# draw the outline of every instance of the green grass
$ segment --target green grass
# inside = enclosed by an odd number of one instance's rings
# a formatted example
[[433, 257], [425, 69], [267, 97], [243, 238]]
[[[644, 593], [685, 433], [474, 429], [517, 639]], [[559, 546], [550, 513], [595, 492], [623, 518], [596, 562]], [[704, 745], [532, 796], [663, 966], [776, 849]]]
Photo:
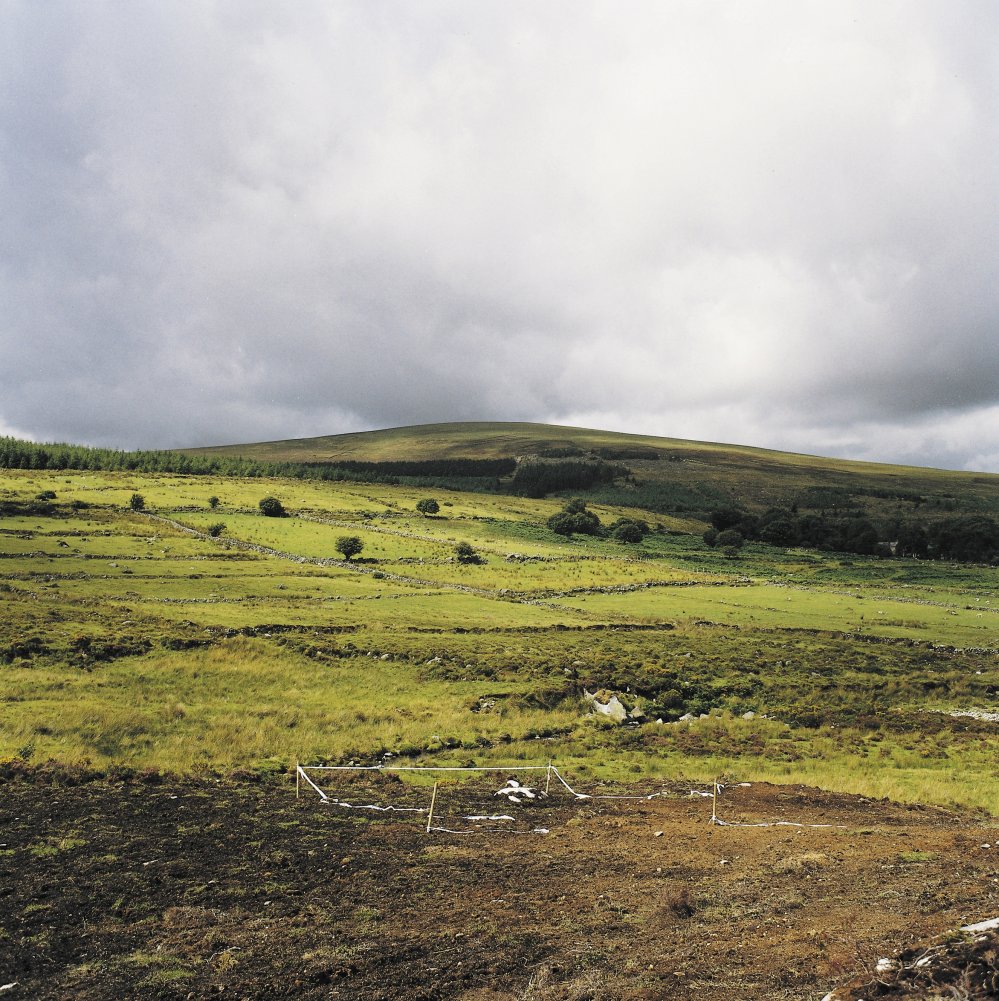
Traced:
[[[422, 492], [409, 487], [127, 474], [14, 471], [0, 473], [0, 499], [18, 504], [49, 488], [58, 494], [53, 512], [0, 518], [0, 756], [199, 773], [241, 768], [284, 769], [296, 761], [370, 761], [387, 752], [421, 761], [537, 762], [555, 758], [584, 778], [613, 783], [674, 777], [805, 782], [866, 795], [999, 810], [999, 727], [946, 714], [949, 710], [996, 707], [999, 577], [993, 568], [863, 558], [750, 545], [734, 560], [704, 546], [698, 524], [671, 520], [637, 547], [591, 538], [560, 539], [544, 526], [561, 501], [435, 491], [442, 512], [430, 519], [414, 512]], [[582, 690], [613, 692], [650, 713], [643, 726], [617, 728], [588, 716]], [[334, 549], [340, 534], [357, 534], [366, 544], [360, 560], [346, 565]], [[257, 500], [278, 495], [293, 516], [277, 520], [259, 515]], [[485, 559], [481, 565], [460, 565], [453, 556], [456, 541], [469, 541]], [[147, 498], [147, 514], [125, 509], [133, 491]], [[225, 536], [213, 540], [195, 533], [225, 521]], [[605, 522], [630, 509], [596, 506]], [[685, 713], [712, 715], [690, 724], [674, 722]]]

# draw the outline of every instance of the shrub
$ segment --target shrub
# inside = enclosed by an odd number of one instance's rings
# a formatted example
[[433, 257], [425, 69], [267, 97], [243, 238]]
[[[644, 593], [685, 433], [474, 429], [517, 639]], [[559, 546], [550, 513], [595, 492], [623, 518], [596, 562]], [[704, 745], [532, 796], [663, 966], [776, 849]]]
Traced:
[[215, 538], [220, 536], [225, 531], [227, 527], [225, 523], [220, 522], [214, 523], [207, 528], [207, 534], [211, 537]]
[[284, 517], [288, 515], [281, 502], [276, 498], [271, 495], [260, 500], [258, 506], [263, 515], [270, 517]]
[[568, 536], [575, 534], [600, 535], [602, 530], [602, 525], [597, 515], [587, 510], [585, 502], [578, 498], [569, 501], [565, 506], [562, 511], [550, 517], [547, 522], [548, 527], [557, 534]]
[[209, 507], [213, 510], [217, 509], [220, 502], [220, 498], [214, 495], [210, 497], [209, 496], [208, 501]]
[[466, 564], [479, 564], [483, 562], [481, 557], [467, 541], [461, 541], [455, 545], [455, 554], [459, 563]]
[[640, 527], [636, 522], [622, 519], [612, 531], [612, 536], [616, 541], [627, 544], [634, 544], [642, 542], [644, 535]]
[[41, 500], [52, 500], [56, 499], [56, 493], [51, 490], [43, 490], [36, 495], [36, 499]]
[[129, 506], [132, 511], [141, 511], [145, 509], [145, 501], [143, 496], [138, 493], [133, 493], [130, 498], [129, 502]]
[[418, 501], [416, 505], [416, 510], [425, 516], [436, 514], [439, 512], [440, 508], [438, 501], [433, 498], [423, 498]]

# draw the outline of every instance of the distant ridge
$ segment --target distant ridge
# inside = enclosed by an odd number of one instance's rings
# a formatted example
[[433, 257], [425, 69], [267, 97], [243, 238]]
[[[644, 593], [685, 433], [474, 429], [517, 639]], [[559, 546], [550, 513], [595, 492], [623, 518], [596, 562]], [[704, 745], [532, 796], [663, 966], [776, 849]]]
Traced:
[[552, 459], [569, 455], [593, 456], [623, 464], [631, 470], [634, 506], [662, 507], [648, 503], [648, 497], [665, 489], [691, 495], [677, 509], [692, 509], [727, 501], [750, 509], [799, 505], [815, 509], [854, 506], [882, 519], [920, 509], [920, 515], [972, 512], [999, 513], [999, 474], [977, 473], [824, 457], [752, 447], [528, 422], [463, 422], [427, 424], [317, 437], [183, 449], [184, 454], [251, 458], [263, 462], [323, 463], [409, 461], [469, 458], [529, 458]]
[[372, 461], [421, 460], [458, 457], [502, 457], [537, 454], [560, 448], [581, 448], [585, 450], [640, 448], [656, 450], [670, 456], [676, 453], [757, 456], [761, 458], [810, 461], [823, 465], [892, 470], [924, 468], [833, 458], [740, 445], [673, 438], [532, 422], [456, 422], [414, 425], [322, 436], [251, 443], [173, 449], [188, 454], [243, 456], [271, 461], [318, 462], [349, 460]]

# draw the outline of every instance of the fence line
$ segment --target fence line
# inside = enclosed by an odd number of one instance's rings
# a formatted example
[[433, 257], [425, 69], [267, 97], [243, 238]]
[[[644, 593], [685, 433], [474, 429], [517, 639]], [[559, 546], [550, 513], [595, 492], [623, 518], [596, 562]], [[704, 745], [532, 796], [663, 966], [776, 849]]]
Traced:
[[[649, 802], [658, 799], [675, 798], [678, 794], [661, 791], [648, 794], [608, 794], [580, 792], [571, 786], [552, 761], [545, 765], [519, 766], [416, 766], [386, 765], [306, 766], [296, 763], [296, 788], [301, 778], [315, 790], [324, 804], [347, 809], [369, 810], [378, 812], [422, 814], [427, 816], [426, 831], [464, 835], [477, 833], [548, 834], [548, 828], [537, 827], [529, 831], [506, 828], [478, 828], [459, 830], [433, 825], [438, 785], [435, 781], [430, 807], [409, 807], [392, 804], [355, 804], [328, 794], [308, 776], [307, 771], [342, 772], [477, 772], [482, 773], [545, 772], [546, 780], [543, 796], [547, 796], [553, 777], [575, 801]], [[716, 781], [709, 792], [691, 788], [687, 795], [712, 799], [712, 811], [708, 823], [719, 827], [746, 828], [792, 827], [815, 829], [844, 829], [844, 825], [824, 823], [808, 823], [782, 820], [754, 822], [729, 821], [718, 816], [717, 807], [719, 796], [727, 786]], [[488, 813], [459, 815], [459, 819], [474, 822], [516, 821], [513, 816]]]

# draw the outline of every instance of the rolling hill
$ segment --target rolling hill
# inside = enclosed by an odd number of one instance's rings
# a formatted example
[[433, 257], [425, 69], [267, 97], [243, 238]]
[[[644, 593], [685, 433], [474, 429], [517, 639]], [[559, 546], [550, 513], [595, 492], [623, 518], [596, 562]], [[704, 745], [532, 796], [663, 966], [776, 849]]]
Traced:
[[533, 423], [467, 422], [431, 424], [309, 438], [185, 449], [180, 451], [193, 456], [240, 457], [266, 462], [320, 463], [417, 461], [498, 458], [550, 461], [575, 457], [600, 458], [628, 468], [631, 480], [609, 496], [605, 490], [600, 499], [664, 513], [701, 513], [727, 503], [758, 511], [775, 505], [820, 510], [853, 508], [881, 518], [919, 508], [925, 517], [957, 512], [999, 512], [999, 475], [855, 461], [741, 446]]

